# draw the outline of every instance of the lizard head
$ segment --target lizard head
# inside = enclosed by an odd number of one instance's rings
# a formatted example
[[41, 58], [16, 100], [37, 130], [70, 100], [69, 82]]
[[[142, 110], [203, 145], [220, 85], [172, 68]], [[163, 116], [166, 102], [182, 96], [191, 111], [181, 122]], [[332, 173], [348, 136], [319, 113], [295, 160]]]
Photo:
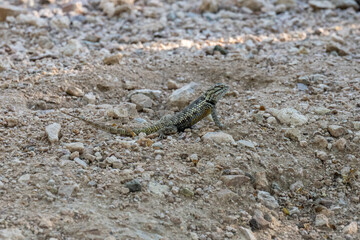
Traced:
[[229, 86], [222, 83], [217, 83], [211, 88], [206, 91], [204, 95], [206, 99], [206, 101], [213, 102], [215, 103], [219, 101], [225, 94], [229, 89]]

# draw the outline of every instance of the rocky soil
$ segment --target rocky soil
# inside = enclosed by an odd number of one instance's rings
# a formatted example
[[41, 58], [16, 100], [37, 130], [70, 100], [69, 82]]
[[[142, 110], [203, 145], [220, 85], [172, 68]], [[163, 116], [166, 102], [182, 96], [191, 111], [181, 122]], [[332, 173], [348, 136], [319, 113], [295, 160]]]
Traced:
[[[354, 0], [204, 0], [200, 1], [150, 0], [111, 0], [53, 1], [16, 0], [0, 2], [0, 239], [8, 240], [33, 239], [107, 239], [170, 239], [214, 240], [221, 239], [359, 239], [360, 184], [360, 15], [358, 2]], [[140, 135], [133, 138], [113, 135], [94, 128], [81, 121], [63, 114], [60, 110], [85, 116], [100, 123], [128, 127], [140, 127], [152, 124], [164, 116], [177, 112], [218, 81], [227, 83], [231, 89], [218, 104], [218, 112], [227, 129], [221, 130], [206, 118], [191, 129], [160, 139], [155, 135]]]

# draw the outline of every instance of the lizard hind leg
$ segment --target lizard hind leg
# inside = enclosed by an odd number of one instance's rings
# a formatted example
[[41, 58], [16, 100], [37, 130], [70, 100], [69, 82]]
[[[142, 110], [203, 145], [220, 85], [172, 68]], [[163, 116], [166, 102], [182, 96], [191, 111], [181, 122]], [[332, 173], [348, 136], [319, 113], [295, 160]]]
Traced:
[[168, 126], [164, 127], [158, 131], [159, 135], [160, 140], [161, 139], [164, 139], [166, 135], [169, 135], [174, 134], [178, 132], [178, 130], [176, 126], [172, 125], [173, 126]]

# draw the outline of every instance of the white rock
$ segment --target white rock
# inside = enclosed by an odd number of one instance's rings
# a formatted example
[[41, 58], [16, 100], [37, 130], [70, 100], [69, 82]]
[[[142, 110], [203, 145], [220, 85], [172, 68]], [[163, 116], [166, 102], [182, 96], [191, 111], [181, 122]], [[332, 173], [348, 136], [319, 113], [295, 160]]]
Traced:
[[296, 1], [294, 0], [276, 0], [275, 4], [278, 5], [285, 5], [287, 9], [288, 9], [296, 7]]
[[300, 180], [296, 182], [291, 185], [290, 186], [290, 190], [294, 192], [295, 192], [304, 187], [303, 182]]
[[348, 234], [352, 235], [357, 233], [358, 231], [358, 226], [357, 222], [354, 221], [352, 222], [348, 225], [344, 227], [343, 232], [344, 234]]
[[264, 9], [271, 9], [271, 7], [273, 7], [269, 1], [265, 0], [245, 0], [243, 1], [237, 1], [239, 7], [245, 7], [251, 9], [253, 11], [260, 11]]
[[334, 137], [339, 137], [345, 134], [346, 132], [344, 127], [336, 125], [329, 125], [328, 128], [329, 133]]
[[330, 112], [331, 112], [331, 110], [327, 108], [323, 107], [318, 107], [314, 109], [314, 112], [319, 115], [325, 115]]
[[224, 143], [228, 143], [235, 144], [235, 142], [232, 136], [229, 134], [222, 132], [207, 132], [202, 138], [203, 141], [206, 142], [214, 142], [218, 144]]
[[185, 107], [186, 106], [190, 103], [190, 101], [194, 100], [195, 92], [195, 90], [199, 84], [192, 82], [188, 84], [179, 89], [178, 89], [171, 94], [169, 98], [169, 105], [171, 106], [175, 106], [181, 108]]
[[90, 92], [84, 95], [84, 100], [89, 104], [95, 104], [96, 100], [96, 96], [92, 93], [94, 92]]
[[1, 180], [0, 183], [0, 189], [4, 188], [4, 184]]
[[315, 9], [332, 9], [336, 7], [329, 1], [323, 0], [322, 0], [310, 0], [309, 3], [310, 6]]
[[80, 50], [82, 46], [80, 42], [79, 41], [75, 39], [70, 39], [72, 40], [69, 40], [67, 45], [62, 49], [62, 53], [66, 56], [73, 56], [79, 53]]
[[252, 231], [251, 230], [240, 226], [239, 229], [239, 233], [240, 237], [239, 240], [241, 239], [242, 240], [257, 240]]
[[22, 234], [20, 230], [17, 228], [8, 228], [0, 230], [0, 239], [3, 240], [24, 240], [25, 238]]
[[53, 123], [45, 127], [45, 131], [50, 142], [50, 143], [54, 143], [58, 141], [59, 141], [59, 136], [61, 128], [61, 125], [58, 123]]
[[337, 8], [345, 9], [346, 8], [353, 8], [357, 10], [358, 8], [359, 10], [359, 6], [358, 3], [354, 0], [330, 0], [331, 3]]
[[50, 24], [51, 27], [57, 30], [68, 29], [70, 25], [70, 21], [69, 17], [65, 16], [56, 16], [51, 19]]
[[317, 214], [315, 220], [315, 226], [318, 227], [329, 227], [329, 222], [327, 217], [323, 214]]
[[257, 196], [261, 203], [263, 204], [270, 209], [277, 209], [279, 206], [278, 202], [270, 193], [263, 191], [259, 191]]
[[83, 168], [87, 168], [87, 166], [86, 162], [80, 159], [80, 158], [76, 158], [73, 160]]
[[58, 190], [58, 194], [61, 196], [70, 197], [74, 191], [77, 187], [77, 185], [73, 184], [71, 185], [64, 185], [60, 186]]
[[73, 142], [75, 143], [70, 143], [66, 144], [66, 148], [71, 152], [79, 151], [77, 152], [82, 153], [84, 151], [84, 147], [85, 148], [83, 143], [79, 142]]
[[115, 119], [121, 119], [123, 120], [128, 118], [129, 116], [129, 114], [126, 108], [116, 108], [112, 109], [109, 109], [107, 112], [107, 116], [111, 117]]
[[154, 182], [150, 182], [148, 186], [148, 191], [155, 194], [160, 196], [164, 196], [164, 193], [168, 193], [170, 190], [169, 186], [160, 184], [161, 183]]
[[308, 118], [300, 113], [295, 109], [291, 108], [286, 108], [279, 110], [271, 108], [269, 111], [272, 115], [276, 117], [280, 122], [284, 124], [288, 124], [294, 126], [303, 125], [307, 123], [308, 122]]
[[288, 128], [290, 129], [286, 129], [285, 133], [285, 137], [289, 138], [295, 141], [300, 141], [301, 139], [301, 133], [299, 129], [295, 128]]
[[133, 94], [130, 99], [132, 103], [136, 104], [136, 106], [137, 110], [141, 111], [142, 110], [145, 108], [150, 108], [155, 104], [153, 100], [149, 97], [143, 94]]
[[137, 94], [142, 94], [147, 96], [154, 100], [159, 98], [161, 96], [162, 92], [160, 90], [144, 89], [137, 89], [139, 90], [135, 90], [131, 92], [128, 96], [130, 99], [132, 95]]
[[360, 121], [354, 121], [353, 124], [355, 130], [360, 130]]
[[18, 181], [20, 182], [24, 182], [22, 183], [27, 182], [30, 180], [31, 175], [29, 174], [25, 174], [23, 175], [20, 177], [19, 177]]
[[16, 19], [17, 19], [18, 23], [20, 23], [32, 25], [38, 27], [44, 27], [48, 25], [47, 21], [44, 19], [33, 15], [29, 13], [30, 14], [22, 14], [18, 15]]
[[256, 146], [257, 144], [250, 141], [244, 140], [240, 140], [236, 142], [238, 143], [237, 144], [241, 146], [247, 147], [252, 149], [256, 149]]

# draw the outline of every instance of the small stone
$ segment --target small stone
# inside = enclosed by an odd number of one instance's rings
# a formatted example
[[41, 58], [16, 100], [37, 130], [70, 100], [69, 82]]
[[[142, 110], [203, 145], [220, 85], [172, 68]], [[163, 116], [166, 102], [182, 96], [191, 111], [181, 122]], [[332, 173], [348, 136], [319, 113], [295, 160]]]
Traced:
[[84, 96], [84, 92], [79, 88], [74, 86], [71, 86], [67, 88], [66, 93], [72, 96], [80, 97]]
[[168, 80], [167, 84], [167, 88], [170, 90], [178, 89], [179, 87], [177, 83], [178, 82], [176, 82], [172, 80]]
[[62, 6], [62, 10], [64, 13], [73, 12], [77, 13], [78, 14], [82, 14], [84, 11], [83, 6], [81, 1], [74, 1], [76, 2], [71, 2], [67, 3]]
[[194, 232], [190, 232], [190, 234], [191, 240], [199, 240], [199, 239], [198, 235]]
[[197, 154], [193, 154], [189, 156], [189, 158], [191, 161], [195, 161], [199, 160], [199, 159]]
[[354, 129], [356, 130], [360, 130], [360, 121], [354, 121], [353, 124]]
[[31, 175], [29, 174], [25, 174], [23, 175], [20, 177], [19, 177], [18, 181], [24, 183], [30, 181], [30, 179]]
[[245, 46], [248, 51], [250, 51], [255, 48], [256, 48], [256, 46], [252, 40], [250, 39], [248, 39], [247, 41], [246, 39]]
[[240, 238], [238, 239], [250, 240], [254, 240], [258, 239], [256, 238], [251, 230], [240, 226], [239, 228], [239, 232]]
[[161, 183], [154, 182], [150, 182], [148, 186], [149, 193], [150, 192], [160, 196], [164, 196], [164, 194], [168, 193], [170, 190], [169, 186], [160, 184]]
[[189, 188], [182, 187], [181, 189], [180, 187], [179, 194], [180, 194], [186, 197], [189, 197], [190, 198], [194, 196], [194, 192], [188, 189]]
[[195, 90], [198, 86], [198, 84], [194, 82], [192, 82], [188, 84], [179, 89], [178, 89], [171, 94], [169, 98], [169, 105], [175, 107], [181, 108], [181, 109], [188, 105], [193, 99], [195, 95]]
[[0, 189], [3, 189], [5, 185], [1, 180], [0, 183]]
[[316, 135], [314, 138], [314, 143], [318, 146], [325, 149], [328, 146], [328, 142], [325, 137], [324, 137], [320, 135]]
[[327, 217], [323, 214], [317, 214], [315, 220], [315, 226], [318, 227], [329, 227], [329, 222]]
[[77, 40], [76, 39], [73, 39], [69, 40], [67, 45], [62, 49], [62, 53], [66, 56], [73, 56], [79, 53], [82, 47], [81, 43]]
[[285, 137], [290, 138], [292, 140], [296, 141], [300, 141], [301, 137], [301, 133], [299, 129], [293, 128], [289, 128], [291, 129], [286, 129], [285, 133]]
[[271, 8], [271, 3], [265, 0], [245, 0], [243, 1], [236, 1], [239, 7], [245, 7], [251, 9], [251, 10], [257, 12], [255, 11], [260, 11], [264, 8]]
[[224, 143], [228, 143], [235, 144], [235, 142], [232, 136], [229, 134], [222, 132], [207, 132], [202, 138], [203, 141], [209, 143], [209, 142], [213, 142], [219, 144]]
[[250, 141], [244, 140], [240, 140], [238, 142], [237, 140], [237, 144], [240, 146], [243, 146], [254, 150], [256, 149], [256, 145], [258, 145]]
[[53, 144], [54, 143], [58, 141], [59, 141], [59, 137], [61, 128], [61, 125], [58, 123], [53, 123], [45, 127], [45, 131], [49, 141]]
[[257, 211], [257, 212], [249, 222], [249, 224], [251, 228], [252, 231], [261, 230], [262, 230], [269, 227], [271, 223], [264, 219], [263, 214], [259, 211]]
[[123, 57], [121, 53], [119, 53], [112, 55], [108, 56], [103, 59], [103, 63], [106, 65], [110, 65], [119, 64], [122, 58]]
[[250, 182], [250, 178], [244, 175], [226, 175], [221, 177], [221, 181], [223, 181], [226, 186], [231, 187], [239, 187], [245, 185], [245, 184]]
[[304, 140], [303, 140], [299, 142], [300, 146], [303, 147], [307, 147], [308, 146], [308, 142]]
[[88, 93], [84, 95], [84, 100], [89, 104], [95, 104], [96, 100], [96, 96], [91, 92]]
[[58, 30], [68, 29], [70, 26], [70, 21], [69, 17], [65, 16], [55, 16], [57, 17], [53, 17], [50, 22], [50, 26], [55, 29]]
[[277, 209], [279, 206], [278, 202], [270, 193], [263, 191], [259, 191], [257, 196], [261, 203], [263, 204], [270, 209]]
[[338, 8], [343, 9], [350, 8], [354, 8], [356, 10], [360, 9], [359, 8], [359, 6], [356, 0], [330, 0], [335, 7]]
[[25, 238], [22, 234], [20, 230], [17, 228], [8, 228], [4, 229], [1, 229], [0, 232], [0, 239], [3, 240], [24, 240]]
[[329, 125], [328, 128], [329, 133], [334, 137], [339, 137], [345, 134], [346, 132], [345, 133], [345, 128], [341, 127], [343, 126], [333, 125]]
[[225, 236], [228, 238], [231, 238], [235, 235], [231, 232], [225, 232]]
[[257, 172], [255, 175], [255, 185], [256, 189], [263, 190], [267, 190], [269, 186], [269, 183], [266, 176], [266, 172], [264, 171], [260, 172]]
[[219, 190], [216, 194], [217, 198], [221, 201], [225, 201], [226, 202], [233, 199], [237, 198], [238, 196], [237, 194], [228, 189], [223, 189]]
[[268, 119], [267, 117], [267, 121], [266, 119], [267, 123], [272, 124], [276, 124], [277, 122], [276, 118], [274, 117], [269, 117]]
[[47, 20], [34, 15], [30, 13], [26, 14], [21, 14], [16, 17], [18, 23], [27, 24], [32, 25], [38, 27], [44, 27], [48, 26], [48, 24]]
[[317, 151], [316, 154], [316, 158], [317, 156], [320, 160], [325, 161], [329, 158], [328, 157], [327, 154], [323, 151]]
[[11, 16], [15, 17], [22, 13], [25, 13], [26, 11], [25, 9], [11, 5], [7, 4], [0, 4], [0, 22], [2, 22], [6, 20], [6, 17]]
[[71, 159], [69, 160], [74, 160], [74, 159], [79, 157], [80, 156], [79, 152], [76, 151], [71, 153], [69, 158]]
[[85, 148], [83, 143], [79, 142], [73, 142], [75, 143], [70, 143], [66, 144], [66, 148], [71, 152], [78, 151], [79, 153], [83, 153], [83, 152]]
[[276, 117], [280, 122], [284, 124], [288, 124], [293, 126], [297, 126], [306, 124], [308, 122], [308, 118], [305, 116], [299, 113], [296, 109], [290, 108], [286, 108], [279, 110], [271, 108], [269, 111], [272, 115]]
[[343, 151], [345, 149], [346, 145], [346, 139], [342, 138], [338, 139], [334, 144], [334, 145], [339, 151]]
[[309, 4], [312, 8], [317, 10], [318, 9], [332, 9], [336, 7], [330, 2], [325, 0], [310, 0], [309, 3]]
[[125, 182], [125, 187], [129, 189], [131, 193], [132, 192], [136, 192], [141, 191], [142, 187], [139, 181], [140, 180], [135, 179], [130, 181], [126, 183]]
[[130, 99], [132, 103], [136, 104], [136, 107], [139, 112], [145, 108], [150, 108], [155, 104], [151, 98], [143, 94], [133, 94]]
[[60, 186], [58, 190], [58, 194], [61, 196], [67, 197], [71, 197], [72, 194], [77, 187], [77, 186], [73, 184], [71, 185], [64, 185]]
[[159, 99], [162, 93], [163, 92], [159, 90], [145, 89], [138, 89], [133, 91], [127, 96], [130, 98], [132, 97], [130, 96], [137, 94], [141, 94], [145, 95], [149, 97], [153, 100]]
[[290, 184], [290, 189], [292, 192], [296, 192], [304, 187], [303, 182], [300, 180], [296, 182], [291, 185]]
[[358, 231], [358, 226], [357, 222], [354, 221], [352, 222], [348, 225], [344, 227], [343, 232], [344, 234], [348, 234], [352, 235], [357, 233]]
[[87, 166], [86, 162], [80, 159], [80, 158], [76, 158], [73, 160], [83, 168], [87, 168]]
[[314, 109], [314, 112], [319, 115], [325, 115], [331, 112], [331, 110], [327, 108], [323, 107], [318, 107]]
[[219, 4], [217, 0], [202, 0], [201, 5], [200, 3], [199, 9], [201, 13], [207, 12], [216, 13], [219, 9]]
[[296, 7], [296, 1], [294, 0], [276, 0], [275, 4], [278, 5], [285, 5], [287, 9], [290, 9]]
[[126, 108], [112, 108], [108, 110], [106, 114], [108, 114], [106, 115], [115, 119], [117, 119], [126, 120], [129, 116], [129, 114]]
[[326, 52], [330, 53], [334, 51], [340, 56], [344, 56], [349, 55], [349, 54], [348, 50], [336, 43], [332, 42], [331, 42], [326, 45]]
[[19, 122], [18, 118], [12, 117], [7, 117], [6, 119], [5, 117], [6, 126], [11, 128], [16, 126], [20, 123]]

